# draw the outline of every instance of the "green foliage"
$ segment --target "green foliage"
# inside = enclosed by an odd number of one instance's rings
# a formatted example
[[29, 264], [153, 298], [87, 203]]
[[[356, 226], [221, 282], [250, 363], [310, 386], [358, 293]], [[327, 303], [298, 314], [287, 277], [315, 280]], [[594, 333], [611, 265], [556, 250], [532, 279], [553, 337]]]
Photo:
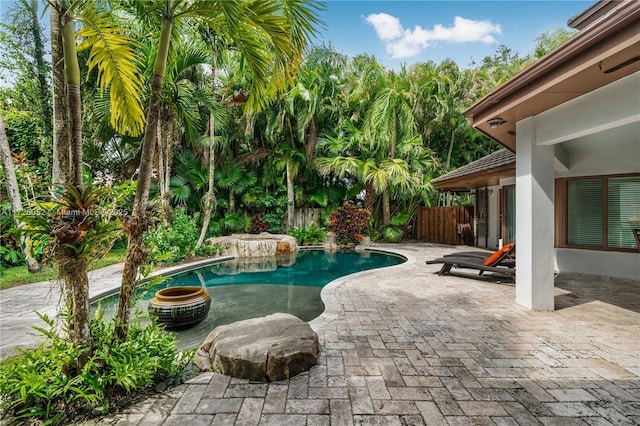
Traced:
[[310, 245], [319, 245], [323, 243], [326, 237], [327, 230], [318, 226], [315, 222], [311, 222], [308, 226], [296, 227], [293, 228], [288, 231], [287, 234], [293, 236], [296, 240], [298, 244], [303, 246]]
[[3, 117], [6, 129], [7, 138], [10, 143], [11, 150], [15, 153], [24, 153], [26, 159], [34, 162], [39, 160], [42, 166], [47, 166], [52, 154], [52, 148], [49, 146], [51, 142], [43, 135], [42, 124], [41, 119], [31, 111], [21, 111], [9, 110], [3, 112]]
[[108, 254], [114, 241], [120, 236], [122, 231], [120, 219], [116, 210], [111, 207], [115, 205], [117, 198], [111, 189], [106, 187], [95, 189], [90, 186], [81, 191], [71, 185], [67, 185], [59, 187], [59, 192], [52, 202], [35, 202], [31, 209], [24, 210], [16, 216], [24, 225], [22, 232], [31, 240], [33, 255], [41, 255], [44, 263], [58, 263], [72, 258], [94, 260]]
[[206, 244], [199, 247], [195, 250], [195, 255], [201, 257], [212, 257], [222, 253], [224, 251], [224, 247], [219, 245], [212, 245]]
[[2, 202], [0, 205], [0, 275], [3, 275], [5, 269], [23, 264], [24, 264], [24, 257], [19, 242], [20, 237], [19, 236], [18, 230], [15, 229], [14, 222], [10, 214], [4, 214], [5, 212], [9, 213], [11, 212], [11, 208], [8, 202]]
[[389, 226], [382, 229], [382, 237], [388, 242], [395, 243], [399, 242], [402, 238], [404, 234], [403, 230], [401, 228], [397, 228], [392, 226]]
[[160, 226], [155, 229], [147, 231], [144, 237], [144, 242], [150, 252], [150, 262], [154, 264], [167, 264], [185, 259], [193, 250], [197, 241], [198, 235], [197, 217], [186, 214], [185, 209], [180, 207], [173, 210], [173, 217], [170, 222], [170, 226]]
[[407, 213], [401, 212], [391, 217], [390, 222], [391, 225], [396, 226], [400, 226], [400, 227], [404, 226], [408, 223], [411, 218], [411, 215]]
[[[267, 231], [269, 232], [276, 233], [281, 232], [283, 220], [287, 214], [287, 203], [286, 190], [282, 189], [278, 190], [275, 195], [268, 193], [258, 193], [259, 189], [258, 187], [255, 191], [244, 197], [245, 203], [249, 204], [251, 208], [256, 210], [264, 214], [264, 217], [260, 220], [267, 225]], [[247, 203], [250, 199], [252, 203]]]
[[391, 217], [390, 222], [390, 226], [384, 227], [380, 235], [381, 238], [388, 242], [395, 243], [401, 241], [405, 233], [405, 229], [410, 220], [412, 216], [409, 213], [401, 212]]
[[342, 206], [330, 213], [328, 229], [335, 234], [337, 243], [341, 245], [356, 244], [362, 241], [367, 232], [371, 213], [367, 210], [362, 208], [358, 208], [352, 204], [345, 202]]
[[243, 231], [251, 225], [247, 221], [248, 218], [238, 213], [231, 213], [218, 220], [210, 223], [209, 230], [213, 235], [228, 235], [234, 232]]
[[[182, 353], [177, 350], [175, 335], [164, 331], [163, 327], [155, 323], [143, 327], [137, 321], [130, 325], [129, 332], [124, 341], [112, 338], [116, 321], [104, 322], [99, 311], [91, 322], [91, 331], [94, 338], [94, 353], [85, 366], [79, 370], [76, 366], [76, 360], [84, 351], [73, 346], [55, 330], [54, 321], [45, 315], [41, 315], [48, 328], [35, 328], [46, 338], [36, 350], [23, 351], [22, 356], [4, 360], [0, 366], [0, 406], [4, 412], [18, 419], [34, 418], [49, 424], [66, 424], [75, 418], [90, 415], [95, 410], [103, 414], [116, 407], [118, 400], [128, 394], [140, 391], [156, 383], [181, 376], [185, 366], [190, 362], [193, 352]], [[65, 318], [67, 325], [70, 318]]]

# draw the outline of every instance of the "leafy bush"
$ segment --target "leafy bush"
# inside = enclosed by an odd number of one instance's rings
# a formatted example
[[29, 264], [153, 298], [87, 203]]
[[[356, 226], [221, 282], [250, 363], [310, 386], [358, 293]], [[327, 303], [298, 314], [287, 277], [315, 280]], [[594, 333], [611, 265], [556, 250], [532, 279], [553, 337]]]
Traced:
[[164, 264], [179, 261], [184, 259], [192, 252], [198, 237], [197, 217], [186, 215], [184, 208], [180, 207], [174, 210], [172, 219], [168, 227], [160, 226], [153, 230], [148, 231], [144, 237], [144, 241], [148, 248], [150, 253], [150, 262], [156, 264]]
[[222, 253], [224, 251], [224, 247], [220, 245], [214, 245], [206, 244], [202, 245], [195, 250], [195, 255], [202, 257], [212, 257]]
[[352, 243], [356, 244], [362, 241], [367, 233], [369, 221], [371, 214], [367, 209], [359, 208], [345, 201], [343, 206], [333, 211], [329, 218], [329, 230], [335, 234], [337, 243], [341, 245], [346, 245]]
[[266, 231], [273, 233], [278, 233], [282, 231], [283, 219], [287, 217], [287, 203], [286, 188], [279, 188], [274, 195], [262, 192], [258, 187], [255, 192], [246, 195], [242, 200], [254, 211], [260, 212], [264, 215], [260, 220], [267, 225]]
[[251, 217], [251, 223], [250, 227], [249, 232], [254, 234], [258, 234], [262, 232], [266, 232], [270, 229], [268, 224], [264, 222], [265, 217], [264, 213], [259, 215]]
[[400, 241], [402, 238], [404, 234], [403, 230], [392, 226], [387, 226], [389, 227], [385, 227], [382, 231], [382, 235], [385, 240], [392, 243], [396, 243]]
[[246, 217], [238, 213], [229, 213], [224, 217], [216, 221], [211, 221], [207, 234], [213, 236], [227, 235], [234, 232], [241, 232], [250, 226]]
[[22, 356], [5, 360], [0, 365], [0, 407], [5, 413], [18, 419], [36, 418], [49, 424], [64, 424], [92, 414], [104, 414], [118, 405], [118, 401], [157, 383], [172, 381], [182, 375], [185, 367], [191, 360], [194, 351], [184, 353], [177, 351], [175, 335], [165, 332], [162, 326], [154, 323], [144, 327], [133, 321], [124, 342], [113, 338], [115, 319], [104, 323], [99, 312], [91, 322], [91, 331], [94, 338], [94, 353], [84, 367], [78, 371], [75, 361], [84, 350], [77, 348], [54, 331], [54, 322], [45, 315], [40, 316], [48, 324], [48, 329], [35, 328], [45, 336], [45, 341], [35, 350], [23, 351]]
[[394, 243], [399, 242], [403, 237], [405, 233], [405, 229], [407, 225], [411, 218], [410, 214], [401, 212], [393, 216], [390, 221], [390, 226], [385, 227], [382, 231], [382, 235], [385, 240], [389, 242]]
[[287, 234], [293, 236], [296, 240], [299, 245], [318, 245], [323, 243], [326, 237], [327, 230], [318, 226], [315, 222], [311, 222], [308, 226], [295, 227], [288, 231]]

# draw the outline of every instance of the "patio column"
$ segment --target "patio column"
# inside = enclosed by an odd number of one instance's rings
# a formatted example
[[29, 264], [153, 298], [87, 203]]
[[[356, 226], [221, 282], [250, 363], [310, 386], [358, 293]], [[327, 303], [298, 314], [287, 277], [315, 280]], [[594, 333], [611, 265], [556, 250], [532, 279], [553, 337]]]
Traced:
[[516, 303], [533, 310], [548, 311], [554, 310], [554, 147], [536, 145], [536, 121], [534, 116], [520, 121], [516, 125], [516, 263], [517, 267], [516, 278]]

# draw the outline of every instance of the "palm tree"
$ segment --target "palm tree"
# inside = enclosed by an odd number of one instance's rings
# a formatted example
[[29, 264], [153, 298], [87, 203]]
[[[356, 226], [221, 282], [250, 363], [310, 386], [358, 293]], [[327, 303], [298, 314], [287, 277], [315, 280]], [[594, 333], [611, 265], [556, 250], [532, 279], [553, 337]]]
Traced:
[[406, 174], [407, 168], [396, 160], [398, 144], [415, 138], [417, 134], [417, 125], [413, 111], [414, 95], [411, 88], [406, 70], [403, 68], [400, 73], [389, 72], [387, 84], [376, 97], [366, 118], [364, 132], [372, 151], [387, 157], [385, 161], [380, 163], [380, 167], [373, 167], [366, 171], [367, 179], [373, 181], [376, 192], [381, 192], [383, 197], [383, 225], [388, 225], [391, 217], [388, 187], [393, 183], [405, 185], [404, 178], [410, 177]]
[[141, 155], [137, 188], [131, 215], [125, 228], [129, 240], [123, 273], [117, 315], [116, 336], [121, 339], [126, 335], [132, 302], [133, 292], [143, 258], [142, 236], [145, 228], [145, 212], [147, 206], [160, 108], [160, 97], [174, 25], [193, 19], [204, 23], [218, 34], [232, 41], [243, 56], [253, 75], [253, 85], [247, 104], [251, 110], [264, 106], [276, 91], [283, 88], [287, 80], [297, 71], [304, 48], [309, 38], [314, 32], [313, 25], [319, 22], [314, 13], [322, 6], [314, 1], [303, 2], [299, 0], [231, 2], [223, 0], [215, 1], [203, 1], [167, 0], [163, 2], [147, 1], [134, 4], [148, 13], [160, 13], [162, 20], [153, 70], [152, 83]]
[[[62, 123], [54, 123], [56, 137], [60, 138], [58, 148], [69, 148], [67, 152], [57, 152], [59, 158], [69, 158], [69, 170], [57, 170], [60, 178], [66, 178], [66, 188], [60, 195], [59, 203], [80, 201], [80, 205], [93, 205], [97, 199], [90, 190], [83, 191], [82, 169], [83, 159], [82, 111], [80, 89], [81, 75], [77, 52], [88, 48], [88, 72], [96, 71], [98, 86], [111, 94], [111, 124], [122, 133], [141, 133], [143, 117], [140, 98], [142, 82], [139, 77], [136, 57], [133, 53], [133, 40], [127, 36], [127, 31], [116, 24], [109, 10], [102, 7], [102, 2], [92, 1], [81, 4], [64, 0], [52, 1], [52, 47], [54, 60], [61, 56], [64, 67], [64, 74], [55, 66], [53, 86], [55, 95], [60, 95], [62, 87], [66, 89], [66, 102], [56, 102], [55, 120], [69, 119], [69, 143], [65, 140], [66, 136]], [[54, 231], [47, 242], [55, 249], [51, 256], [59, 266], [59, 272], [64, 284], [64, 292], [71, 310], [71, 323], [69, 327], [69, 336], [74, 345], [85, 349], [83, 356], [77, 361], [80, 366], [84, 363], [92, 349], [92, 338], [89, 327], [89, 303], [87, 262], [92, 252], [91, 236], [102, 232], [94, 226], [101, 226], [97, 220], [85, 220], [84, 226], [89, 228], [79, 233], [73, 243], [69, 243], [61, 232]], [[76, 47], [76, 35], [84, 41]], [[74, 26], [76, 22], [82, 25], [76, 33]], [[27, 227], [25, 232], [38, 231]]]
[[[209, 135], [208, 148], [209, 177], [207, 191], [202, 200], [203, 204], [202, 208], [203, 214], [201, 232], [195, 247], [197, 249], [203, 244], [210, 222], [213, 209], [217, 208], [217, 201], [215, 197], [215, 171], [216, 149], [215, 136], [216, 138], [216, 115], [212, 109], [209, 115], [209, 127], [208, 131]], [[217, 71], [219, 64], [219, 51], [224, 47], [223, 42], [214, 31], [204, 29], [204, 37], [210, 41], [211, 45], [211, 62], [210, 93], [211, 97], [215, 99], [218, 84], [217, 75]]]

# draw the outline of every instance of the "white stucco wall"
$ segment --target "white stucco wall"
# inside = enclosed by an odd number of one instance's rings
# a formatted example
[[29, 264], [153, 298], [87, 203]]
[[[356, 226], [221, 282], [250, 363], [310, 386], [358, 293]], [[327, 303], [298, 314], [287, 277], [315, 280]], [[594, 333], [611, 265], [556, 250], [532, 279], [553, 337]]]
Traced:
[[[640, 173], [640, 97], [637, 92], [640, 87], [640, 73], [636, 73], [610, 85], [587, 94], [536, 116], [536, 143], [542, 145], [559, 145], [563, 158], [563, 167], [556, 167], [555, 178]], [[569, 249], [555, 249], [555, 270], [562, 272], [589, 274], [634, 279], [640, 279], [640, 254], [627, 252]]]
[[556, 249], [556, 270], [563, 272], [615, 277], [636, 280], [640, 280], [640, 253], [626, 253], [606, 251], [589, 250], [567, 249]]

